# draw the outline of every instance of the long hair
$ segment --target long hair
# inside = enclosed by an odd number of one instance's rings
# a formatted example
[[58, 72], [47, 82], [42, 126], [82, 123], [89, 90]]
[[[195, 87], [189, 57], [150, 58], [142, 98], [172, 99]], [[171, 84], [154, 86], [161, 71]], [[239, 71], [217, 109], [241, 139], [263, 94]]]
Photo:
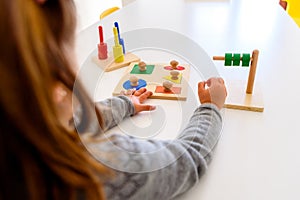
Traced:
[[[71, 92], [75, 78], [75, 74], [67, 52], [73, 46], [76, 23], [75, 16], [75, 7], [72, 0], [49, 0], [39, 4], [37, 0], [0, 0], [0, 7], [0, 128], [0, 199], [31, 199], [35, 200], [48, 199], [75, 199], [82, 195], [87, 199], [91, 200], [104, 198], [101, 181], [110, 171], [101, 165], [92, 158], [81, 143], [77, 133], [68, 131], [62, 126], [58, 119], [53, 100], [53, 86], [55, 82], [62, 82]], [[83, 88], [76, 95], [84, 109], [84, 117], [90, 117], [88, 112], [93, 110], [93, 103], [87, 99]]]

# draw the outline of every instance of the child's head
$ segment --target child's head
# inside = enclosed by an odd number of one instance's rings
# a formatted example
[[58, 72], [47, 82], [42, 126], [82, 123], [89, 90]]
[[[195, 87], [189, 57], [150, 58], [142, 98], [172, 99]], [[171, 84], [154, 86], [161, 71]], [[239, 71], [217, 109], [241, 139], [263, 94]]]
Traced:
[[[4, 199], [69, 199], [80, 191], [88, 195], [88, 199], [99, 198], [102, 194], [99, 182], [94, 173], [100, 174], [106, 170], [90, 158], [85, 150], [81, 145], [77, 134], [66, 130], [58, 119], [57, 108], [53, 96], [54, 87], [59, 83], [70, 92], [75, 81], [73, 68], [72, 53], [76, 25], [74, 1], [70, 0], [1, 0], [0, 5], [0, 114], [1, 118], [0, 133], [0, 168], [1, 178], [5, 183], [5, 188], [2, 188]], [[78, 93], [78, 100], [84, 99]]]

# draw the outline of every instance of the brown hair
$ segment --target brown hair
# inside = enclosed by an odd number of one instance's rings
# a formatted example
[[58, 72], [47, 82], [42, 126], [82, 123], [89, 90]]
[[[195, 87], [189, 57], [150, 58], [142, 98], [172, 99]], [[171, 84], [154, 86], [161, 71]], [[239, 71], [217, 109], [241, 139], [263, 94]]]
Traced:
[[[34, 0], [1, 0], [0, 5], [0, 116], [1, 121], [0, 130], [0, 162], [1, 188], [0, 199], [31, 199], [35, 200], [46, 199], [76, 199], [81, 193], [87, 199], [104, 199], [100, 177], [104, 178], [103, 174], [109, 174], [108, 170], [93, 159], [80, 142], [78, 134], [74, 132], [68, 132], [58, 121], [52, 94], [53, 84], [58, 81], [62, 83], [71, 91], [75, 80], [75, 76], [67, 55], [68, 48], [72, 48], [76, 23], [75, 18], [75, 7], [72, 0], [48, 0], [41, 4]], [[83, 107], [84, 117], [88, 118], [90, 113], [93, 109], [93, 104], [85, 98], [85, 93], [83, 89], [76, 93], [76, 95]]]

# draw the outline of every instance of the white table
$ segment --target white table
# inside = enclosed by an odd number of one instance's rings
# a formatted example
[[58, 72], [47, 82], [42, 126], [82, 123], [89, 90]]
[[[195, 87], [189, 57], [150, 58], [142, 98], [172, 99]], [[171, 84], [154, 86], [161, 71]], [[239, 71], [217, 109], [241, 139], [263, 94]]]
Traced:
[[[300, 65], [299, 55], [300, 49], [300, 30], [279, 5], [276, 0], [243, 0], [221, 1], [173, 0], [156, 1], [152, 0], [138, 0], [106, 18], [102, 22], [103, 27], [113, 27], [113, 21], [118, 21], [121, 27], [121, 32], [125, 32], [147, 28], [166, 29], [186, 36], [194, 41], [204, 49], [210, 57], [214, 55], [222, 55], [226, 52], [248, 53], [255, 49], [260, 50], [256, 81], [261, 83], [264, 97], [265, 111], [262, 113], [223, 109], [224, 121], [222, 136], [216, 149], [214, 158], [206, 174], [194, 188], [178, 199], [230, 200], [251, 199], [270, 199], [274, 200], [291, 199], [300, 199], [299, 187], [300, 183], [300, 129], [298, 125], [300, 109], [299, 69]], [[97, 23], [79, 33], [77, 40], [78, 61], [82, 66], [95, 49], [98, 42]], [[113, 84], [124, 71], [124, 69], [116, 71], [107, 77], [98, 67], [91, 67], [84, 72], [87, 79], [87, 85], [93, 85], [98, 77], [102, 75], [101, 81]], [[219, 74], [226, 79], [246, 79], [248, 71], [224, 67], [221, 62], [214, 62]], [[174, 114], [167, 114], [164, 126], [169, 130], [169, 121], [178, 120]], [[178, 111], [176, 103], [169, 104], [161, 102], [167, 111], [172, 108]], [[153, 53], [153, 58], [170, 58], [167, 54], [162, 55]], [[103, 97], [110, 94], [110, 88], [103, 89]], [[105, 34], [107, 38], [112, 36], [111, 29], [107, 28]], [[149, 58], [147, 52], [139, 51], [140, 56]], [[135, 123], [139, 123], [140, 118], [138, 116]], [[186, 112], [183, 106], [180, 112]], [[153, 118], [154, 112], [148, 116]], [[158, 103], [151, 100], [150, 103]], [[196, 80], [197, 76], [191, 79]]]

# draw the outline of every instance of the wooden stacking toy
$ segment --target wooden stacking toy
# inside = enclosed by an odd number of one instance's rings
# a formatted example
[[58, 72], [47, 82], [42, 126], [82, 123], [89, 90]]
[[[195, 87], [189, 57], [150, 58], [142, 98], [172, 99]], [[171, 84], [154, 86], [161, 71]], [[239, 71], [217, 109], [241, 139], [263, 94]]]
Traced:
[[123, 67], [129, 66], [132, 62], [136, 62], [141, 61], [139, 57], [130, 52], [125, 52], [125, 47], [124, 40], [120, 35], [120, 29], [119, 25], [116, 21], [114, 24], [113, 30], [114, 42], [114, 46], [112, 46], [112, 51], [108, 51], [108, 45], [104, 41], [103, 27], [102, 26], [98, 26], [99, 32], [100, 43], [97, 45], [98, 49], [98, 56], [96, 56], [92, 57], [93, 62], [103, 69], [105, 72], [109, 72]]
[[259, 51], [255, 49], [252, 53], [252, 57], [250, 54], [242, 54], [234, 53], [236, 54], [229, 53], [225, 53], [225, 56], [213, 56], [213, 60], [224, 60], [224, 66], [237, 66], [248, 67], [250, 66], [248, 78], [247, 85], [245, 93], [244, 94], [241, 90], [242, 87], [240, 82], [235, 81], [228, 81], [227, 89], [228, 91], [228, 95], [227, 99], [225, 103], [225, 107], [228, 108], [246, 110], [252, 111], [263, 112], [264, 109], [262, 97], [262, 93], [258, 90], [254, 93], [253, 91], [256, 71], [258, 60]]

